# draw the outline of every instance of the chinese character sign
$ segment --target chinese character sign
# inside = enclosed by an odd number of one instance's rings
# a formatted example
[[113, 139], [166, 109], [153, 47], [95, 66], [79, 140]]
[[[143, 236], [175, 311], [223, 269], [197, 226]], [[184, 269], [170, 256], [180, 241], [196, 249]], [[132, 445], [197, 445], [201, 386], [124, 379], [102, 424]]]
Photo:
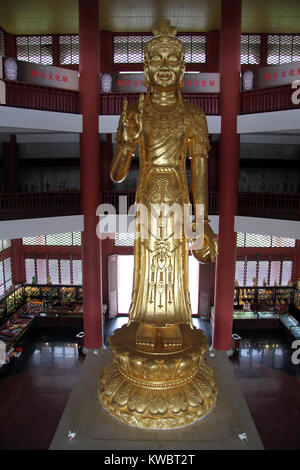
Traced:
[[76, 71], [62, 68], [16, 60], [12, 58], [2, 57], [2, 73], [3, 79], [8, 80], [20, 81], [20, 82], [42, 86], [47, 86], [72, 90], [79, 91], [79, 85], [78, 72]]
[[258, 69], [253, 71], [254, 75], [254, 88], [258, 89], [277, 86], [287, 84], [291, 84], [295, 80], [300, 78], [300, 62], [292, 62], [285, 64], [270, 66]]
[[[219, 93], [219, 73], [206, 73], [194, 72], [192, 73], [186, 73], [184, 77], [184, 85], [182, 91], [184, 93]], [[146, 93], [144, 72], [138, 72], [136, 73], [116, 73], [113, 77], [112, 91], [116, 92], [137, 93]]]

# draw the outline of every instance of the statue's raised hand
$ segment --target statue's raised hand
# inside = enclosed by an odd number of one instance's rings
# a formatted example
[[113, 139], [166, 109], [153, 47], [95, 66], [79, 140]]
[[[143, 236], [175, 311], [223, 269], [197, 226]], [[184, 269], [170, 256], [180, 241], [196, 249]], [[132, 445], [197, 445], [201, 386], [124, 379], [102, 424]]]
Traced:
[[120, 118], [119, 127], [118, 131], [119, 143], [125, 145], [130, 145], [135, 144], [141, 135], [143, 128], [142, 119], [144, 104], [144, 96], [145, 95], [141, 94], [139, 100], [137, 108], [137, 112], [132, 110], [128, 110], [128, 102], [126, 98], [123, 101], [123, 105], [122, 112]]

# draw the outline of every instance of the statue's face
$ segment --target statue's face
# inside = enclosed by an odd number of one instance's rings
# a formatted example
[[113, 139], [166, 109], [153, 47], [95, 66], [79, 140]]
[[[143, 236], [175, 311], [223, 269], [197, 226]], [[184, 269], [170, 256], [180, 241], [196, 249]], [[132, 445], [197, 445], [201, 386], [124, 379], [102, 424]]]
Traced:
[[184, 63], [182, 59], [182, 56], [176, 48], [168, 47], [162, 47], [158, 48], [153, 48], [150, 56], [145, 66], [145, 71], [148, 75], [153, 87], [165, 89], [169, 89], [176, 88], [177, 84], [181, 81], [184, 71]]

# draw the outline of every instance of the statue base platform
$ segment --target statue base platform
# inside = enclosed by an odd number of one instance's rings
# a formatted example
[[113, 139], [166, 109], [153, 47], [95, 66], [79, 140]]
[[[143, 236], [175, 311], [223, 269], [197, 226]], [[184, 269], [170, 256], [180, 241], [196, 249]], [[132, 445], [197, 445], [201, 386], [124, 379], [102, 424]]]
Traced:
[[162, 341], [155, 348], [149, 345], [136, 345], [137, 324], [133, 323], [116, 330], [109, 340], [110, 347], [114, 359], [102, 372], [99, 382], [98, 394], [100, 401], [109, 413], [127, 424], [150, 429], [172, 429], [186, 426], [202, 418], [210, 412], [216, 403], [217, 389], [215, 374], [206, 363], [205, 355], [208, 349], [207, 339], [202, 330], [192, 329], [187, 325], [181, 325], [182, 341], [182, 346], [164, 346]]
[[[179, 450], [193, 451], [201, 459], [203, 450], [262, 450], [263, 446], [239, 384], [225, 351], [207, 352], [207, 365], [215, 371], [218, 385], [218, 391], [216, 405], [206, 417], [182, 428], [165, 430], [139, 428], [134, 426], [129, 426], [113, 416], [100, 404], [98, 397], [98, 384], [101, 371], [114, 359], [110, 350], [97, 350], [89, 349], [82, 364], [76, 381], [50, 446], [49, 450], [93, 450], [102, 451], [102, 457], [111, 456], [112, 450], [123, 451], [123, 455], [134, 455], [137, 450], [147, 451], [156, 454], [166, 451], [177, 454]], [[239, 437], [242, 433], [246, 434], [247, 440], [242, 441]]]

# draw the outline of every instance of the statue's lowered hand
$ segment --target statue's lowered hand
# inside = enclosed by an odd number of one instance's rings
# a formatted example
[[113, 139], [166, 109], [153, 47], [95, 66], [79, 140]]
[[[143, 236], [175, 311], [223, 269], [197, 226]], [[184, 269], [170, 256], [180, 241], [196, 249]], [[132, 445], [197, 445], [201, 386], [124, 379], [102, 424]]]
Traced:
[[[196, 248], [191, 247], [191, 251], [194, 257], [201, 263], [208, 263], [215, 262], [218, 253], [218, 249], [217, 238], [209, 224], [208, 221], [204, 221], [203, 243], [201, 248], [197, 246]], [[195, 239], [194, 242], [198, 242]]]

